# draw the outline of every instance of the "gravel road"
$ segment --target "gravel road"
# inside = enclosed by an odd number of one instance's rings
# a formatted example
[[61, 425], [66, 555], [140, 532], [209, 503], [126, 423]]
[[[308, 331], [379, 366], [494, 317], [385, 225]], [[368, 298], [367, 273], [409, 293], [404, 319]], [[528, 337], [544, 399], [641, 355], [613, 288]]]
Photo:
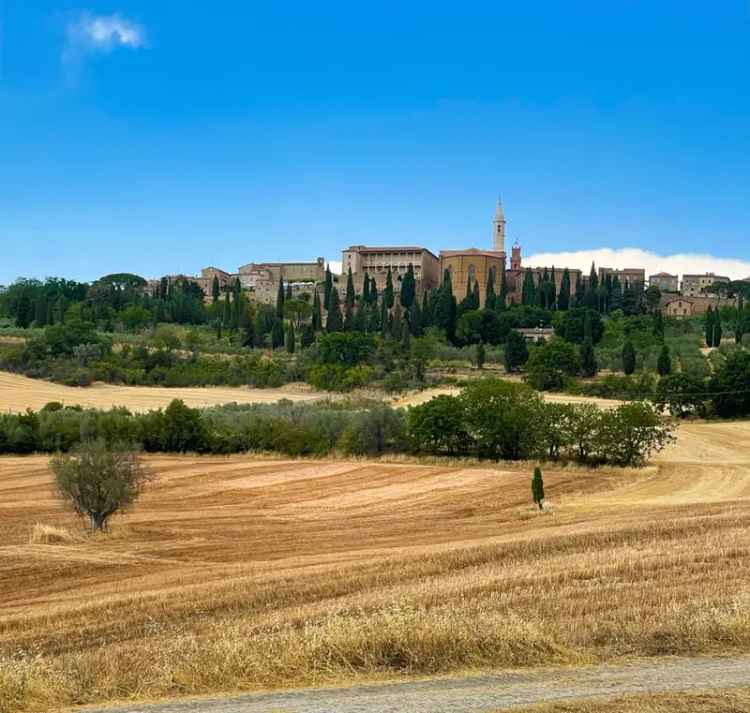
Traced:
[[[631, 694], [714, 689], [750, 686], [750, 657], [726, 659], [662, 659], [617, 666], [605, 666], [564, 670], [513, 672], [468, 677], [367, 685], [337, 689], [309, 689], [250, 695], [220, 699], [187, 700], [165, 704], [129, 706], [99, 710], [104, 713], [251, 713], [483, 713], [550, 701]], [[98, 709], [86, 708], [87, 713]]]

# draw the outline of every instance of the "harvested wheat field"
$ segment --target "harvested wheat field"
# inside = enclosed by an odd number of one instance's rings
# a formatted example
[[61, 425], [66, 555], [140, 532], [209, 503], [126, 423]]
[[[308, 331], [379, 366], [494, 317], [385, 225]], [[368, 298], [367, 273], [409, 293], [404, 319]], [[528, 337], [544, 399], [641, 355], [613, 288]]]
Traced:
[[[425, 403], [435, 397], [441, 395], [458, 396], [461, 392], [461, 388], [456, 386], [438, 386], [396, 397], [392, 400], [392, 404], [397, 407], [406, 407], [419, 405]], [[624, 403], [618, 400], [550, 392], [539, 392], [541, 397], [546, 401], [554, 403], [560, 403], [581, 404], [585, 403], [597, 405], [601, 408], [614, 408]], [[505, 376], [504, 380], [521, 382], [521, 379]]]
[[131, 513], [115, 520], [108, 536], [82, 537], [81, 525], [55, 500], [45, 457], [0, 458], [0, 711], [44, 710], [57, 706], [442, 673], [481, 668], [583, 664], [625, 657], [745, 651], [750, 642], [750, 423], [684, 425], [677, 442], [650, 467], [639, 471], [545, 468], [548, 511], [540, 514], [530, 507], [530, 465], [271, 460], [249, 457], [155, 457], [148, 460], [159, 478]]
[[235, 402], [240, 404], [277, 402], [280, 398], [299, 401], [321, 398], [321, 394], [314, 391], [304, 384], [290, 384], [281, 388], [258, 389], [247, 387], [204, 387], [180, 388], [121, 386], [99, 383], [83, 388], [72, 387], [0, 371], [0, 412], [22, 412], [27, 409], [38, 410], [50, 402], [60, 402], [69, 406], [77, 405], [87, 408], [107, 409], [118, 406], [126, 407], [136, 413], [167, 406], [173, 399], [180, 399], [192, 407], [206, 407]]

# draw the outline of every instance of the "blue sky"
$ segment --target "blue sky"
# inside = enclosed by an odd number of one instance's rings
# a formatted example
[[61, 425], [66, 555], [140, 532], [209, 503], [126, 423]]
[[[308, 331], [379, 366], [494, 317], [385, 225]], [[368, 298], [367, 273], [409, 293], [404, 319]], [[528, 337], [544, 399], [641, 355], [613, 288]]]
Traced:
[[167, 272], [195, 272], [208, 263], [232, 270], [251, 260], [312, 259], [319, 255], [336, 260], [348, 244], [422, 244], [431, 249], [489, 246], [495, 198], [502, 192], [511, 240], [519, 239], [526, 254], [577, 252], [566, 260], [586, 262], [597, 249], [636, 248], [661, 255], [686, 254], [684, 268], [693, 268], [694, 252], [744, 261], [732, 269], [750, 274], [750, 8], [748, 0], [692, 1], [650, 0], [486, 2], [272, 3], [220, 0], [210, 3], [179, 0], [0, 0], [0, 284], [22, 275], [64, 275], [85, 280], [124, 269], [152, 277]]

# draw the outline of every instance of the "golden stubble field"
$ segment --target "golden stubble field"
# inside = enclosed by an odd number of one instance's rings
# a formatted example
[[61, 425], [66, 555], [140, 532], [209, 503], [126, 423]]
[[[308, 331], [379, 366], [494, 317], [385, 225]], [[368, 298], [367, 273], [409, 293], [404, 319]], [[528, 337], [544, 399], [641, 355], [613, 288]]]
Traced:
[[[58, 706], [121, 699], [140, 699], [485, 668], [584, 663], [630, 656], [746, 650], [750, 638], [750, 423], [682, 425], [677, 443], [643, 471], [545, 468], [549, 511], [539, 515], [530, 505], [530, 465], [271, 460], [252, 457], [153, 457], [148, 460], [159, 478], [132, 513], [114, 520], [111, 535], [90, 539], [54, 497], [46, 457], [1, 458], [0, 468], [0, 710], [43, 710]], [[67, 529], [69, 539], [57, 544], [31, 544], [36, 522]]]
[[199, 408], [236, 402], [241, 404], [256, 403], [273, 403], [281, 399], [296, 401], [307, 401], [321, 398], [321, 393], [314, 391], [305, 384], [290, 384], [280, 388], [258, 389], [247, 387], [188, 387], [180, 388], [120, 386], [98, 382], [86, 388], [72, 387], [0, 371], [0, 412], [23, 412], [28, 409], [39, 410], [50, 402], [59, 402], [69, 406], [77, 405], [87, 408], [107, 409], [117, 406], [123, 406], [134, 412], [141, 412], [166, 406], [174, 399], [182, 399], [188, 406]]

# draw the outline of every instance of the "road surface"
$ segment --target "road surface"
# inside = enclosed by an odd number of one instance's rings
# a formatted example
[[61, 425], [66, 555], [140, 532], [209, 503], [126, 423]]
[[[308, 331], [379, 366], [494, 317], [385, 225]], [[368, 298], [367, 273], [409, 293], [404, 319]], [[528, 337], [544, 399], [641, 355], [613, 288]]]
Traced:
[[308, 689], [256, 694], [220, 699], [187, 700], [163, 704], [123, 706], [103, 709], [85, 708], [87, 712], [114, 713], [118, 711], [132, 713], [487, 713], [545, 702], [646, 693], [723, 689], [750, 686], [750, 657], [726, 659], [685, 659], [669, 658], [637, 662], [628, 665], [602, 666], [573, 669], [512, 672], [466, 677], [365, 685], [336, 689]]

